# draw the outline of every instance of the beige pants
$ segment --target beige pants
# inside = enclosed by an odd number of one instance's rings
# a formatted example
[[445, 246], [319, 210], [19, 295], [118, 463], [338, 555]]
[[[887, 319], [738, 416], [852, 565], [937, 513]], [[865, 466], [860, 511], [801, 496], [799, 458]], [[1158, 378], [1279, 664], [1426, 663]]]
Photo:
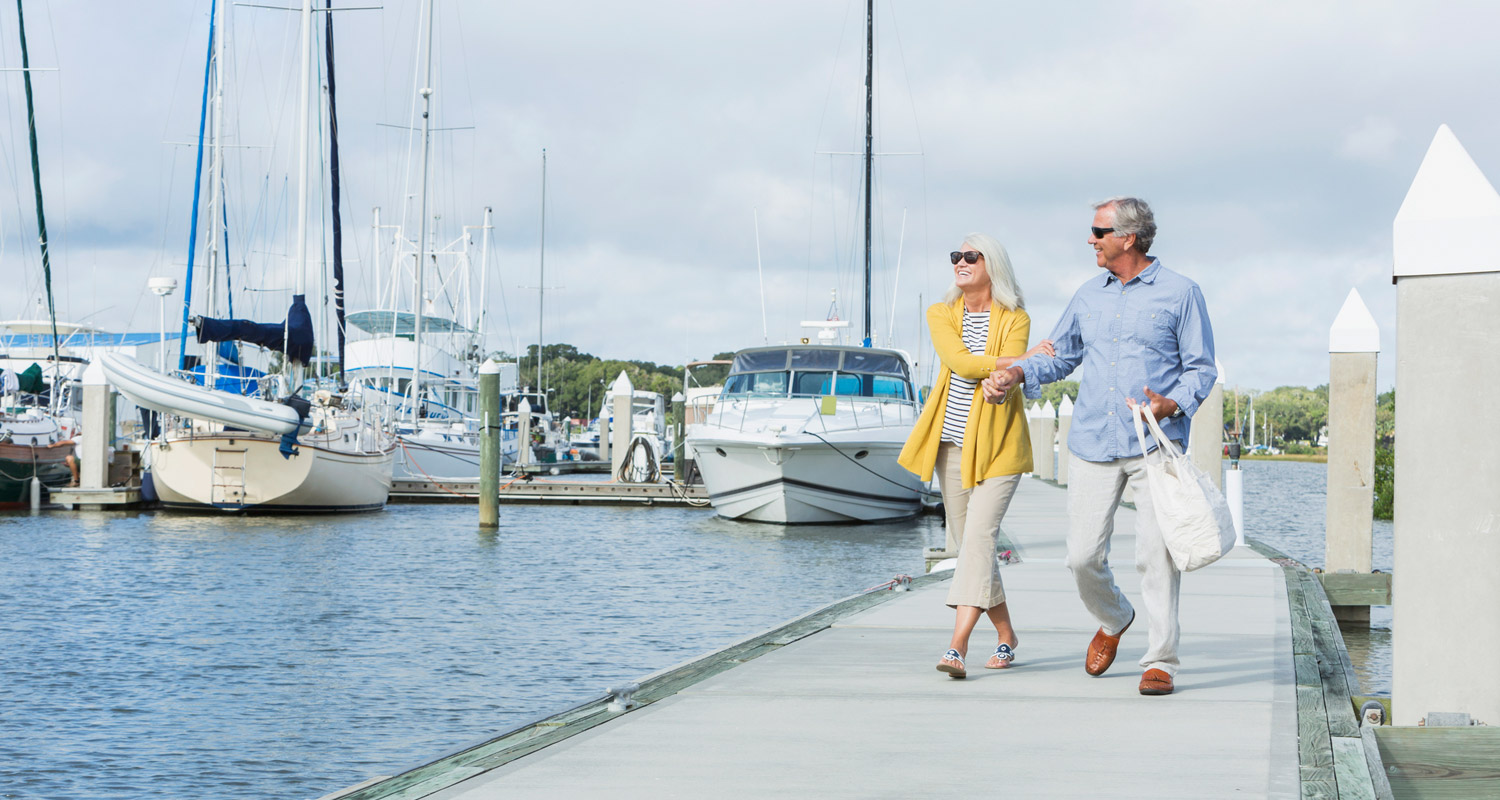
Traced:
[[957, 564], [946, 602], [950, 607], [967, 606], [989, 609], [1004, 603], [1005, 599], [996, 550], [1000, 524], [1020, 480], [1020, 475], [1001, 476], [981, 481], [970, 489], [962, 489], [960, 446], [944, 441], [940, 445], [936, 464], [944, 503], [949, 550], [958, 549]]

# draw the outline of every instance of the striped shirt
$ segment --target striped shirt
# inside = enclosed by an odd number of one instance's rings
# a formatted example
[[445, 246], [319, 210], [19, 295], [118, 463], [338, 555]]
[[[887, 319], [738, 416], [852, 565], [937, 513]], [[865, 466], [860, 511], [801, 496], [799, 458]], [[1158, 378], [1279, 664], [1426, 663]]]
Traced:
[[[965, 379], [951, 372], [949, 382], [942, 432], [940, 440], [962, 445], [973, 398], [979, 382]], [[962, 328], [962, 340], [969, 353], [983, 355], [987, 343], [990, 311], [972, 312], [965, 310]]]

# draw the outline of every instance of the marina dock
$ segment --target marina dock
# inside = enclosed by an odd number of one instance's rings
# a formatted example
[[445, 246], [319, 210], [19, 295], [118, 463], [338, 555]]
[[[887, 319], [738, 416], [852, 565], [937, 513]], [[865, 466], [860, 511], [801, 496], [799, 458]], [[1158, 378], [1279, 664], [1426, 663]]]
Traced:
[[[710, 498], [702, 485], [686, 485], [669, 482], [657, 483], [626, 483], [599, 481], [572, 481], [532, 477], [528, 475], [505, 479], [499, 486], [500, 503], [529, 503], [563, 505], [611, 505], [708, 507]], [[398, 480], [393, 482], [389, 503], [477, 503], [479, 495], [479, 484], [472, 481], [416, 481]]]
[[[1347, 661], [1316, 582], [1249, 548], [1238, 548], [1219, 563], [1183, 577], [1181, 607], [1183, 666], [1173, 696], [1145, 698], [1136, 691], [1146, 639], [1143, 623], [1126, 633], [1115, 666], [1098, 679], [1083, 672], [1083, 653], [1098, 624], [1084, 611], [1065, 563], [1066, 491], [1040, 481], [1023, 481], [1004, 523], [1004, 533], [1020, 559], [1002, 571], [1020, 641], [1017, 666], [1002, 672], [982, 669], [993, 643], [983, 620], [972, 639], [967, 680], [953, 680], [934, 669], [951, 632], [952, 611], [944, 605], [948, 572], [916, 578], [910, 592], [881, 591], [856, 596], [721, 651], [642, 679], [629, 712], [608, 696], [443, 756], [418, 768], [327, 796], [347, 800], [426, 797], [469, 800], [521, 796], [693, 797], [736, 795], [762, 797], [924, 797], [983, 790], [1013, 797], [1376, 797], [1349, 699]], [[1121, 509], [1111, 559], [1119, 583], [1140, 609], [1134, 565], [1133, 510]]]

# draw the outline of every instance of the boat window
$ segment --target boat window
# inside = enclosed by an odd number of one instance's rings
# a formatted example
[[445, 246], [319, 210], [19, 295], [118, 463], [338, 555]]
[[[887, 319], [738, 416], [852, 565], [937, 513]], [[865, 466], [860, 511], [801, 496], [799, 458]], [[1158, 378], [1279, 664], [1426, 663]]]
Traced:
[[776, 372], [754, 372], [731, 375], [726, 382], [725, 389], [725, 394], [770, 394], [783, 396], [787, 393], [789, 373], [783, 371]]
[[904, 378], [908, 376], [904, 360], [892, 354], [869, 352], [845, 351], [844, 356], [843, 372], [866, 372], [898, 375]]
[[857, 396], [904, 400], [911, 399], [910, 385], [906, 380], [891, 375], [857, 374], [841, 374], [836, 381], [836, 394], [844, 396]]
[[768, 351], [753, 351], [741, 352], [735, 356], [731, 369], [731, 373], [743, 373], [772, 370], [782, 370], [787, 368], [788, 350], [770, 350]]
[[820, 396], [828, 393], [833, 376], [833, 372], [795, 372], [795, 377], [793, 395], [798, 396]]
[[791, 350], [791, 367], [796, 370], [826, 370], [831, 371], [837, 368], [840, 352], [836, 350]]

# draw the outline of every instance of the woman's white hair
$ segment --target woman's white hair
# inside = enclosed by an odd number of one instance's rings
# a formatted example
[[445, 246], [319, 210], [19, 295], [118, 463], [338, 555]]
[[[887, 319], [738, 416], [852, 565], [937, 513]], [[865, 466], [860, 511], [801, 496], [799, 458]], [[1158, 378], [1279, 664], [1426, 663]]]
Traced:
[[[981, 254], [989, 280], [992, 299], [1009, 311], [1025, 307], [1022, 291], [1016, 281], [1007, 251], [999, 241], [983, 233], [972, 233], [964, 237], [964, 244]], [[944, 302], [950, 304], [962, 296], [962, 290], [954, 283], [944, 295]]]

